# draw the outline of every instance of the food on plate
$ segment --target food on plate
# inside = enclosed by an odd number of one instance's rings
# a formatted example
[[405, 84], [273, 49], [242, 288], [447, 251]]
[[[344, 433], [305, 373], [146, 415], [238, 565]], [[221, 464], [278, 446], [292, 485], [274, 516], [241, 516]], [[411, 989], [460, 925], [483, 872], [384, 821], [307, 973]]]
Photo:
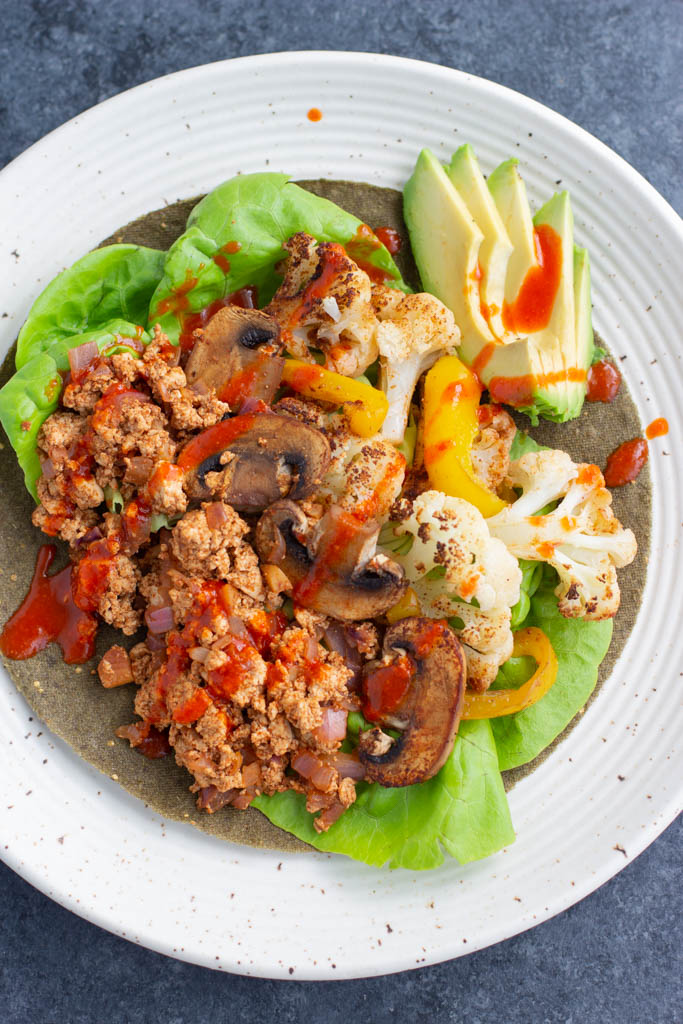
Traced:
[[563, 422], [580, 414], [594, 353], [587, 256], [574, 246], [568, 194], [553, 198], [533, 219], [515, 162], [506, 162], [486, 181], [467, 145], [445, 169], [425, 150], [405, 191], [406, 221], [425, 291], [411, 291], [382, 240], [361, 220], [277, 174], [238, 175], [201, 200], [167, 253], [125, 244], [97, 250], [60, 275], [37, 299], [19, 336], [16, 373], [0, 392], [0, 416], [36, 502], [33, 524], [68, 545], [70, 565], [49, 577], [55, 545], [41, 548], [30, 594], [4, 628], [0, 646], [8, 658], [29, 658], [56, 641], [68, 663], [92, 658], [99, 620], [119, 631], [97, 662], [97, 678], [107, 692], [135, 684], [135, 720], [121, 722], [116, 735], [153, 760], [173, 751], [203, 812], [226, 814], [255, 806], [276, 825], [316, 846], [377, 864], [422, 868], [441, 863], [444, 851], [463, 862], [486, 856], [515, 839], [500, 771], [527, 763], [551, 743], [585, 702], [595, 683], [621, 597], [616, 573], [636, 556], [635, 536], [615, 516], [600, 468], [535, 444], [503, 406]]

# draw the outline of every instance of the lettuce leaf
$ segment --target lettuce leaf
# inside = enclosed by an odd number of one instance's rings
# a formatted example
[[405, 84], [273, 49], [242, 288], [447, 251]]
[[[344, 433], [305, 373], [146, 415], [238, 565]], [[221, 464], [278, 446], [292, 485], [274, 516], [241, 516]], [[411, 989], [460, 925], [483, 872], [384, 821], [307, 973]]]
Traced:
[[127, 350], [137, 355], [137, 350], [125, 344], [127, 338], [147, 342], [150, 337], [134, 324], [117, 319], [99, 328], [77, 336], [70, 336], [54, 340], [47, 351], [39, 352], [20, 367], [0, 391], [0, 419], [24, 473], [26, 487], [37, 501], [36, 484], [41, 472], [37, 449], [37, 434], [42, 424], [57, 407], [63, 384], [61, 373], [69, 370], [68, 350], [89, 342], [96, 342], [100, 351], [110, 355]]
[[[276, 173], [256, 173], [234, 177], [214, 189], [193, 210], [188, 219], [187, 229], [170, 248], [165, 260], [163, 277], [151, 300], [149, 325], [159, 322], [171, 341], [178, 342], [182, 318], [248, 285], [257, 286], [261, 306], [269, 301], [281, 280], [274, 267], [283, 256], [283, 243], [296, 232], [305, 231], [321, 242], [330, 241], [346, 244], [353, 238], [362, 222], [330, 201], [312, 194], [290, 182], [287, 175]], [[385, 271], [398, 287], [408, 291], [392, 258], [383, 245], [367, 255], [368, 262]]]
[[462, 722], [450, 757], [436, 777], [424, 783], [399, 789], [388, 789], [375, 784], [359, 783], [357, 800], [326, 833], [317, 834], [313, 826], [313, 817], [305, 810], [305, 797], [292, 791], [257, 798], [253, 804], [275, 824], [320, 850], [345, 854], [371, 865], [420, 870], [435, 868], [444, 861], [444, 851], [463, 863], [488, 856], [514, 840], [514, 833], [499, 768], [490, 722]]
[[[581, 619], [568, 619], [560, 615], [552, 581], [543, 583], [531, 599], [531, 608], [523, 626], [537, 626], [547, 635], [558, 659], [558, 675], [550, 691], [534, 705], [515, 714], [491, 720], [501, 770], [515, 768], [532, 760], [554, 740], [584, 705], [597, 683], [598, 669], [610, 644], [613, 627], [612, 620], [588, 621]], [[512, 685], [508, 678], [505, 685]]]
[[129, 244], [119, 244], [101, 248], [87, 254], [52, 280], [35, 301], [19, 334], [15, 366], [19, 369], [35, 356], [49, 349], [56, 342], [100, 327], [117, 318], [136, 324], [146, 325], [150, 298], [161, 278], [165, 253], [161, 251]]

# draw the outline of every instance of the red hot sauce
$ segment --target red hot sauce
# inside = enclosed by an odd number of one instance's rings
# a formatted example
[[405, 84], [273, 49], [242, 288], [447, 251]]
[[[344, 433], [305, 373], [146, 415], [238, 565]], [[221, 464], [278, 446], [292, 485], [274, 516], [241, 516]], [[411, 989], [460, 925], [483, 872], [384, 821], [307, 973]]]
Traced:
[[608, 487], [622, 486], [635, 480], [646, 463], [648, 456], [648, 445], [646, 439], [636, 438], [623, 443], [613, 452], [608, 456], [604, 476], [605, 482]]
[[588, 373], [586, 399], [590, 402], [610, 403], [616, 398], [621, 382], [621, 375], [615, 365], [608, 360], [604, 359], [592, 365]]
[[65, 663], [83, 663], [93, 656], [97, 622], [92, 614], [77, 607], [73, 600], [71, 580], [73, 565], [68, 566], [53, 576], [46, 575], [56, 554], [56, 545], [43, 545], [39, 550], [33, 579], [28, 594], [18, 609], [6, 624], [0, 636], [0, 649], [6, 656], [16, 660], [24, 660], [32, 657], [47, 647], [50, 642], [57, 642], [62, 649]]

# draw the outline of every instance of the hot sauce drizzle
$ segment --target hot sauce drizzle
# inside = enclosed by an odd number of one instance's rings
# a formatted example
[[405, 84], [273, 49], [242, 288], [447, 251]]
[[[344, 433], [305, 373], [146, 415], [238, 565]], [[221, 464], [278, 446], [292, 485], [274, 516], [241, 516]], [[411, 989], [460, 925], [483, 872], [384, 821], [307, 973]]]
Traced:
[[32, 657], [52, 642], [59, 643], [66, 663], [83, 663], [93, 656], [97, 624], [93, 615], [77, 607], [73, 600], [71, 582], [73, 566], [70, 565], [50, 578], [47, 573], [55, 557], [56, 545], [42, 545], [38, 552], [34, 575], [28, 594], [18, 609], [6, 624], [0, 636], [0, 649], [8, 657], [19, 661]]
[[514, 301], [510, 303], [504, 301], [502, 314], [503, 324], [506, 330], [519, 334], [528, 334], [544, 329], [549, 323], [561, 278], [562, 266], [562, 239], [556, 231], [548, 225], [539, 225], [534, 231], [538, 264], [529, 269]]
[[389, 714], [397, 710], [405, 698], [416, 670], [415, 662], [405, 653], [391, 664], [378, 668], [366, 675], [363, 681], [363, 698], [362, 709], [364, 717], [370, 722], [380, 722]]
[[369, 257], [381, 247], [382, 243], [367, 224], [360, 224], [355, 235], [347, 242], [344, 248], [348, 256], [367, 274], [371, 281], [377, 284], [383, 284], [394, 279], [392, 275], [371, 263]]
[[493, 377], [488, 385], [489, 394], [493, 401], [519, 407], [533, 404], [534, 391], [540, 388], [547, 387], [565, 381], [576, 383], [583, 383], [586, 379], [586, 370], [578, 367], [571, 367], [562, 370], [536, 375], [531, 374], [514, 377]]

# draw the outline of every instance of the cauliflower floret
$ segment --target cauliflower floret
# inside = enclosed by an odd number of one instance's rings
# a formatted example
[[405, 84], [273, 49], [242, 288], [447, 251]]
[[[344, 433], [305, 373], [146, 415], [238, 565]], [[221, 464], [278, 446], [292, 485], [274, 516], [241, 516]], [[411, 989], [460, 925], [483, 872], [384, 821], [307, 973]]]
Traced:
[[379, 322], [376, 334], [380, 357], [380, 385], [389, 402], [389, 409], [381, 430], [382, 437], [397, 444], [404, 436], [412, 395], [420, 376], [434, 364], [440, 356], [454, 351], [460, 340], [460, 333], [451, 311], [432, 295], [427, 293], [405, 295], [380, 284], [373, 288], [373, 303]]
[[400, 492], [405, 474], [405, 458], [393, 445], [380, 437], [364, 439], [340, 429], [330, 438], [332, 450], [332, 461], [320, 488], [316, 493], [317, 499], [328, 500], [361, 516], [364, 511], [367, 517], [379, 521], [386, 519], [390, 508]]
[[477, 408], [479, 431], [473, 442], [471, 452], [472, 465], [477, 477], [490, 491], [497, 493], [500, 486], [506, 478], [509, 466], [509, 454], [517, 429], [512, 417], [499, 405], [483, 404]]
[[298, 358], [310, 360], [309, 345], [321, 348], [325, 354], [327, 368], [347, 376], [358, 377], [377, 357], [376, 327], [377, 322], [371, 303], [371, 283], [368, 275], [349, 258], [341, 245], [329, 242], [318, 245], [313, 237], [302, 232], [294, 235], [283, 246], [289, 254], [282, 283], [265, 311], [276, 319], [284, 330], [287, 351]]
[[401, 498], [392, 508], [393, 532], [397, 538], [409, 533], [412, 539], [409, 549], [405, 542], [392, 554], [401, 564], [420, 602], [423, 614], [447, 619], [465, 647], [468, 685], [479, 692], [486, 690], [496, 676], [499, 667], [512, 655], [513, 638], [510, 627], [511, 607], [518, 601], [522, 576], [517, 559], [508, 552], [504, 544], [489, 535], [487, 522], [475, 507], [462, 499], [431, 490], [423, 493], [411, 500]]
[[[620, 597], [616, 568], [630, 564], [637, 552], [637, 543], [631, 530], [623, 528], [611, 509], [612, 496], [605, 486], [603, 476], [597, 465], [575, 464], [564, 451], [548, 450], [526, 454], [509, 466], [508, 481], [513, 488], [521, 488], [523, 494], [502, 512], [487, 520], [491, 535], [501, 540], [515, 557], [549, 562], [557, 571], [561, 581], [555, 591], [559, 601], [559, 610], [564, 616], [600, 619], [612, 617], [619, 608]], [[553, 511], [543, 515], [534, 514], [554, 500], [560, 502]]]

